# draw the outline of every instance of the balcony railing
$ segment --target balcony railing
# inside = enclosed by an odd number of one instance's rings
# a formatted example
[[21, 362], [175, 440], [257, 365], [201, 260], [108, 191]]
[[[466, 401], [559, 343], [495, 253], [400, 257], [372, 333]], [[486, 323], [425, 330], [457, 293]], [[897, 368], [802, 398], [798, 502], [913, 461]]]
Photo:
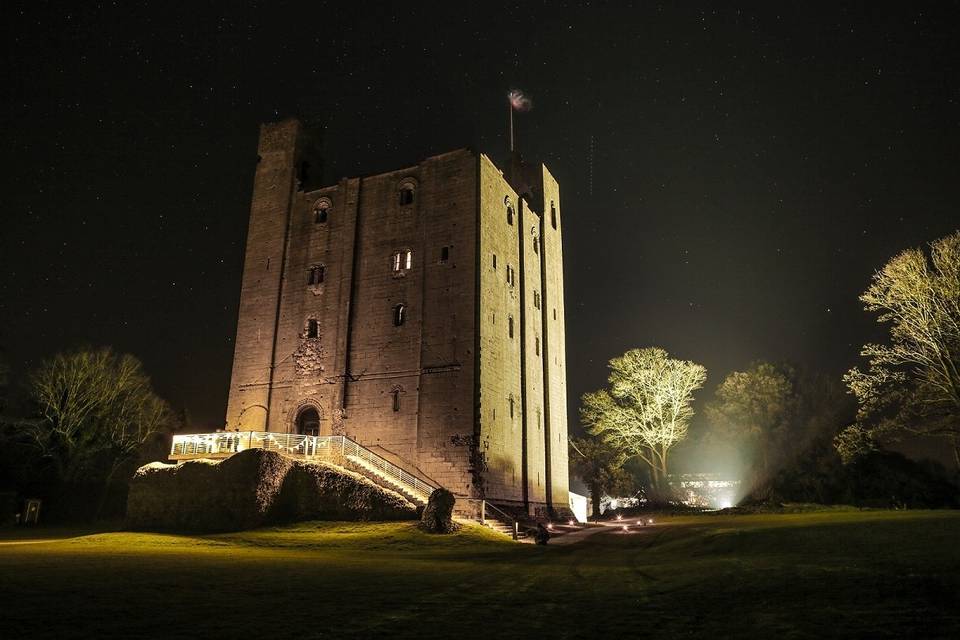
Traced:
[[174, 435], [169, 459], [182, 460], [205, 458], [225, 458], [248, 449], [263, 449], [298, 458], [323, 460], [342, 465], [346, 462], [351, 462], [423, 500], [427, 500], [435, 487], [403, 469], [345, 436], [314, 436], [266, 432], [220, 432], [214, 433]]

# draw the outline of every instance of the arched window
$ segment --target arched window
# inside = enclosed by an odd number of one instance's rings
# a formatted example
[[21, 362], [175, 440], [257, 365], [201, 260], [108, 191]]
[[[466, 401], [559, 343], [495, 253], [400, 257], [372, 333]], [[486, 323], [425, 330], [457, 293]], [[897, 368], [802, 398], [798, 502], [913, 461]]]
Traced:
[[514, 224], [514, 209], [509, 196], [505, 196], [504, 203], [506, 210], [507, 222], [510, 226]]
[[315, 407], [309, 406], [299, 413], [296, 420], [296, 429], [298, 434], [310, 436], [320, 436], [320, 418], [319, 413]]
[[397, 327], [401, 326], [405, 323], [406, 315], [406, 305], [401, 303], [394, 306], [393, 311], [393, 324]]
[[318, 320], [314, 319], [309, 319], [307, 323], [307, 338], [319, 338], [319, 324]]
[[557, 229], [557, 213], [555, 203], [551, 200], [550, 207], [550, 214], [551, 224], [553, 229]]
[[321, 198], [316, 201], [313, 208], [314, 220], [315, 224], [322, 224], [327, 222], [329, 210], [332, 206], [331, 201], [327, 198]]
[[401, 395], [403, 392], [402, 386], [396, 386], [391, 390], [392, 402], [392, 407], [394, 412], [399, 412], [401, 407]]
[[407, 177], [401, 181], [398, 187], [398, 200], [400, 206], [405, 206], [413, 204], [415, 197], [415, 191], [417, 187], [417, 181], [411, 177]]

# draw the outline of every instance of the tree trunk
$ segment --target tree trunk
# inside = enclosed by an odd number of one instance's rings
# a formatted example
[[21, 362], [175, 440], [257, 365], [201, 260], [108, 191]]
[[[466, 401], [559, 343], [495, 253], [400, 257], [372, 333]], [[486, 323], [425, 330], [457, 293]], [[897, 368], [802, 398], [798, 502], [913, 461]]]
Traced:
[[600, 510], [601, 494], [599, 486], [596, 484], [590, 485], [590, 490], [592, 506], [592, 516], [595, 521], [599, 521], [600, 517]]

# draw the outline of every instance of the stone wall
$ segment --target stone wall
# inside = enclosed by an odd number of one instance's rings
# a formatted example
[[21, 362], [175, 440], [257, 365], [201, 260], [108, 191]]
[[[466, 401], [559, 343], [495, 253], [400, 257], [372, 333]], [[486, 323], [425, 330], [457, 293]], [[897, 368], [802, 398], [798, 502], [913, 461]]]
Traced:
[[154, 463], [139, 468], [130, 484], [127, 511], [127, 526], [134, 529], [195, 531], [227, 531], [249, 529], [273, 523], [303, 520], [399, 520], [417, 518], [417, 508], [400, 495], [379, 486], [359, 475], [324, 463], [296, 461], [273, 452], [252, 448], [221, 461], [195, 460], [173, 465]]

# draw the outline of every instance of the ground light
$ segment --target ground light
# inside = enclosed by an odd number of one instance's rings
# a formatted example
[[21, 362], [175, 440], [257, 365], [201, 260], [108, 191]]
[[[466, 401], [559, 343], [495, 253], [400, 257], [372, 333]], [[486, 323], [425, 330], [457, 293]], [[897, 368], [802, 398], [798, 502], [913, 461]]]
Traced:
[[568, 525], [570, 526], [574, 526], [575, 525], [575, 521], [572, 519], [568, 521]]
[[619, 513], [616, 517], [616, 518], [618, 521], [622, 520], [622, 515], [620, 514]]
[[622, 527], [625, 532], [628, 532], [629, 530], [629, 526], [627, 525], [623, 525], [623, 527]]

